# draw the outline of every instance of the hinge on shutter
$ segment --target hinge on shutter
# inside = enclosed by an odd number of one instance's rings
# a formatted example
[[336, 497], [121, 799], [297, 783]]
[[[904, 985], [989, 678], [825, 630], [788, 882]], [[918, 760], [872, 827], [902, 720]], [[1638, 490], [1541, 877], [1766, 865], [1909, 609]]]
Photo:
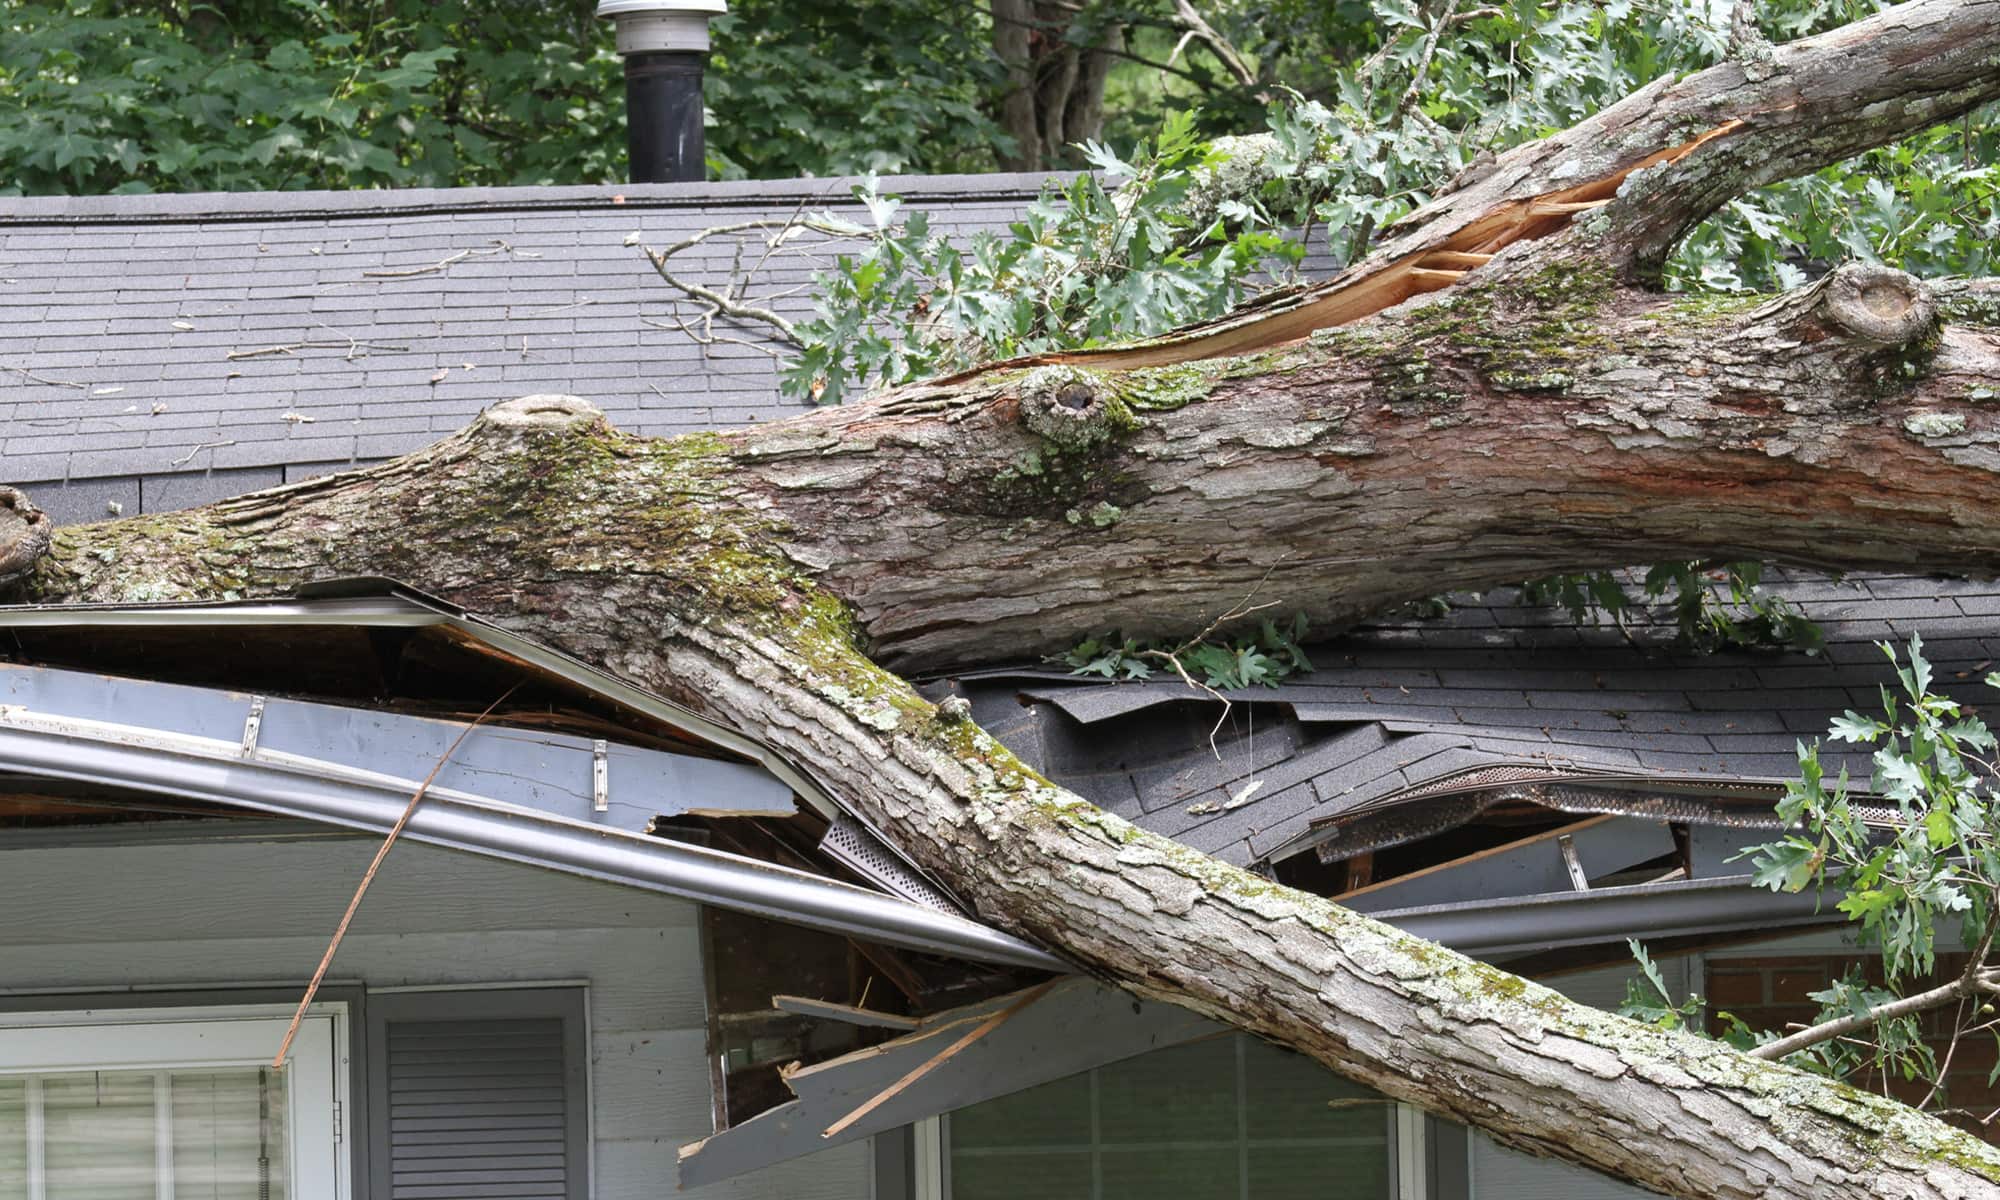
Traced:
[[341, 1101], [335, 1100], [332, 1107], [333, 1119], [333, 1140], [336, 1145], [342, 1144], [343, 1138], [343, 1107]]

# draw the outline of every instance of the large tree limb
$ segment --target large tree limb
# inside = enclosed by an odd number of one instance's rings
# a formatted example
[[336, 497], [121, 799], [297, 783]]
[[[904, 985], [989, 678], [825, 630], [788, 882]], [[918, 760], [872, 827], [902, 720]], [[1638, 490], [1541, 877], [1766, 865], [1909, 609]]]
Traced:
[[[812, 772], [994, 921], [1057, 947], [1086, 969], [1289, 1045], [1394, 1096], [1478, 1125], [1509, 1144], [1591, 1165], [1678, 1195], [1709, 1197], [1987, 1196], [2000, 1186], [2000, 1153], [1890, 1101], [1604, 1014], [1126, 825], [1046, 783], [964, 719], [933, 708], [863, 653], [904, 668], [946, 666], [1051, 646], [1092, 625], [1194, 628], [1250, 591], [1337, 620], [1438, 588], [1658, 557], [1765, 554], [1842, 566], [2000, 567], [1999, 335], [1991, 325], [1941, 324], [1926, 286], [1892, 272], [1850, 269], [1813, 288], [1752, 304], [1676, 301], [1633, 286], [1660, 237], [1738, 189], [1938, 120], [2000, 89], [1996, 0], [1928, 0], [1774, 55], [1774, 73], [1752, 80], [1735, 66], [1650, 89], [1569, 135], [1523, 149], [1340, 281], [1149, 348], [1004, 366], [755, 430], [654, 441], [616, 435], [581, 401], [541, 396], [498, 406], [463, 434], [396, 462], [194, 510], [58, 531], [21, 588], [28, 600], [135, 601], [283, 592], [314, 578], [365, 573], [403, 578], [756, 733]], [[1981, 313], [1976, 285], [1942, 298], [1958, 320]]]

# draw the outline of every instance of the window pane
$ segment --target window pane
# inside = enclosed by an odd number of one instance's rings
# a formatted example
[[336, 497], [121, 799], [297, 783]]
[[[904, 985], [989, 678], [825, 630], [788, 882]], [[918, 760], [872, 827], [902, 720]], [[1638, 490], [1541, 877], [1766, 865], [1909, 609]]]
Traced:
[[1081, 1074], [991, 1100], [953, 1113], [949, 1119], [953, 1151], [972, 1149], [1018, 1148], [1087, 1148], [1092, 1140], [1089, 1074]]
[[0, 1200], [27, 1200], [27, 1156], [26, 1083], [23, 1079], [0, 1077]]
[[44, 1132], [44, 1165], [48, 1200], [155, 1200], [157, 1179], [157, 1139], [154, 1102], [155, 1082], [151, 1072], [95, 1072], [40, 1076]]
[[1252, 1139], [1361, 1138], [1385, 1147], [1393, 1104], [1373, 1090], [1338, 1076], [1296, 1053], [1247, 1037], [1243, 1044], [1246, 1085], [1246, 1124]]
[[1164, 1145], [1143, 1150], [1104, 1149], [1101, 1156], [1102, 1200], [1158, 1200], [1170, 1196], [1177, 1200], [1240, 1200], [1239, 1157], [1232, 1130], [1225, 1145], [1192, 1147]]
[[1301, 1056], [1240, 1035], [1210, 1038], [1116, 1062], [1076, 1076], [957, 1111], [947, 1120], [952, 1200], [1073, 1200], [1385, 1200], [1390, 1195], [1393, 1106], [1382, 1096], [1327, 1071]]
[[285, 1200], [287, 1179], [284, 1076], [265, 1067], [173, 1072], [171, 1076], [173, 1165], [176, 1200]]
[[1087, 1150], [1072, 1152], [961, 1156], [955, 1153], [951, 1159], [951, 1200], [1091, 1200], [1091, 1157]]
[[1391, 1196], [1387, 1147], [1379, 1141], [1373, 1148], [1354, 1146], [1332, 1149], [1274, 1145], [1254, 1146], [1247, 1152], [1251, 1200], [1348, 1200], [1353, 1197], [1374, 1200]]
[[1084, 1074], [1053, 1082], [961, 1110], [947, 1118], [951, 1150], [951, 1194], [954, 1200], [1092, 1200], [1090, 1076]]
[[[285, 1075], [265, 1068], [245, 1067], [161, 1072], [84, 1072], [0, 1078], [0, 1200], [27, 1200], [29, 1108], [39, 1104], [46, 1200], [157, 1200], [163, 1164], [170, 1170], [175, 1200], [286, 1200], [288, 1189]], [[163, 1139], [171, 1159], [162, 1164]]]
[[1234, 1037], [1217, 1037], [1141, 1055], [1100, 1068], [1099, 1139], [1112, 1146], [1157, 1142], [1235, 1143], [1238, 1137], [1236, 1059], [1237, 1049]]

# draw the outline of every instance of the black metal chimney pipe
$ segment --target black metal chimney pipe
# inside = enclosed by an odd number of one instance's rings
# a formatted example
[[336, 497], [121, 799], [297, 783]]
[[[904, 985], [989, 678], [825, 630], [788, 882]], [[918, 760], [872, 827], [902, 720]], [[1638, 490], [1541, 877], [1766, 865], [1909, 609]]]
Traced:
[[708, 20], [727, 9], [725, 0], [600, 0], [595, 13], [616, 23], [617, 49], [625, 64], [630, 182], [641, 183], [700, 181], [706, 177], [702, 80], [709, 49]]

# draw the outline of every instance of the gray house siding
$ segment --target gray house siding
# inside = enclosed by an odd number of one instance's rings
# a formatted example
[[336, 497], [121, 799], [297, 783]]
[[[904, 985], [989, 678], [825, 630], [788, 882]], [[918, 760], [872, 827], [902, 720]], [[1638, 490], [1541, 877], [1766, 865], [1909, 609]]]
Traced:
[[[413, 845], [401, 845], [387, 858], [328, 977], [377, 989], [506, 983], [585, 982], [588, 986], [593, 1195], [599, 1200], [655, 1200], [672, 1193], [677, 1148], [710, 1132], [710, 1083], [705, 1061], [704, 990], [694, 905], [554, 873]], [[294, 986], [309, 976], [374, 848], [372, 839], [317, 838], [285, 842], [84, 844], [0, 849], [0, 910], [18, 916], [0, 924], [0, 993], [109, 992], [134, 987]], [[797, 1200], [867, 1200], [872, 1185], [869, 1147], [857, 1143], [686, 1194], [728, 1200], [783, 1196]]]

